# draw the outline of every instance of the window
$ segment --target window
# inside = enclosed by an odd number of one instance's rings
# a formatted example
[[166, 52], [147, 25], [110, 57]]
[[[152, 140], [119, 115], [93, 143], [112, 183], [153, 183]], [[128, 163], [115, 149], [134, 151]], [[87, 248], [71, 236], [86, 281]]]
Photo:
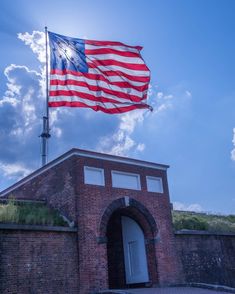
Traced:
[[85, 184], [99, 185], [103, 186], [105, 185], [104, 180], [104, 170], [100, 168], [99, 168], [84, 166], [84, 180]]
[[164, 193], [163, 192], [162, 178], [158, 177], [147, 176], [146, 178], [147, 180], [147, 190], [150, 192]]
[[125, 172], [116, 171], [112, 171], [112, 186], [118, 188], [125, 188], [129, 189], [140, 190], [141, 188], [140, 183], [140, 179], [138, 174], [127, 173]]

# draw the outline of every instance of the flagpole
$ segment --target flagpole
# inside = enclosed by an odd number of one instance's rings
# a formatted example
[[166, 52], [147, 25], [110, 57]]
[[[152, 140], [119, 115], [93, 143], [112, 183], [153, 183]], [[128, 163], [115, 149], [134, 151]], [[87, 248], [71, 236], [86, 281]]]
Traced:
[[49, 135], [49, 106], [48, 108], [49, 100], [49, 80], [48, 76], [49, 78], [48, 67], [48, 36], [47, 27], [45, 27], [45, 35], [46, 51], [46, 108], [47, 124], [47, 131]]
[[48, 138], [49, 140], [50, 136], [49, 130], [50, 132], [49, 123], [49, 109], [48, 105], [49, 101], [49, 81], [48, 74], [49, 76], [48, 69], [48, 44], [47, 27], [45, 27], [45, 35], [46, 53], [46, 116], [43, 116], [43, 131], [41, 135], [40, 136], [42, 140], [42, 166], [43, 166], [47, 163], [48, 155]]

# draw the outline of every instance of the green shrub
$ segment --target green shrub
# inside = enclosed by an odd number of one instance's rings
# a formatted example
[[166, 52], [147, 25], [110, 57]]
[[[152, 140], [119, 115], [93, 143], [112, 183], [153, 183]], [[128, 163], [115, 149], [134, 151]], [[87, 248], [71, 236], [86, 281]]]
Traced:
[[19, 203], [13, 200], [15, 199], [10, 199], [8, 203], [0, 205], [0, 223], [11, 223], [24, 224], [39, 225], [62, 226], [66, 226], [68, 225], [57, 211], [49, 208], [45, 204], [31, 203]]
[[235, 216], [233, 215], [226, 216], [222, 215], [217, 215], [201, 213], [190, 212], [182, 211], [173, 211], [172, 215], [173, 217], [173, 225], [175, 230], [180, 230], [184, 229], [193, 230], [204, 230], [212, 232], [224, 232], [224, 233], [228, 232], [235, 233]]
[[209, 231], [220, 232], [235, 232], [235, 223], [231, 223], [225, 219], [212, 219], [209, 223]]
[[203, 220], [197, 217], [193, 216], [184, 216], [181, 218], [179, 218], [174, 221], [174, 226], [176, 230], [186, 229], [191, 230], [207, 230], [208, 228], [208, 224]]
[[228, 221], [235, 224], [235, 215], [228, 215], [226, 218]]

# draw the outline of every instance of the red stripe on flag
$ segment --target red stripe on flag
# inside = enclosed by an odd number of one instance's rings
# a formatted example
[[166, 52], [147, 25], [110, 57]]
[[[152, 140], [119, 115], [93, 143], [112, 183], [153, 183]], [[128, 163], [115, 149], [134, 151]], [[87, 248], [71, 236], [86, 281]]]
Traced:
[[99, 49], [85, 49], [85, 54], [88, 55], [95, 55], [106, 54], [110, 54], [122, 56], [127, 57], [140, 57], [139, 53], [124, 51], [120, 51], [115, 49], [107, 48], [101, 48]]
[[[97, 86], [99, 81], [107, 82], [109, 86], [116, 86], [124, 89], [125, 91], [125, 88], [130, 89], [128, 88], [133, 89], [140, 92], [146, 91], [148, 88], [148, 84], [146, 84], [142, 86], [134, 86], [127, 82], [111, 82], [106, 79], [102, 76], [100, 74], [99, 79], [95, 78], [92, 77], [92, 78], [89, 77], [90, 80], [93, 80], [97, 81]], [[72, 79], [61, 80], [55, 79], [51, 79], [50, 81], [50, 85], [62, 85], [60, 86], [73, 85], [82, 86], [81, 82], [82, 83], [87, 84], [88, 82], [82, 81], [82, 78], [81, 81], [80, 81]]]
[[130, 106], [126, 106], [113, 108], [106, 108], [99, 105], [93, 106], [88, 106], [87, 104], [80, 102], [74, 102], [60, 101], [58, 102], [49, 102], [48, 105], [50, 107], [60, 107], [64, 106], [71, 107], [79, 107], [90, 108], [96, 111], [100, 111], [111, 114], [115, 114], [127, 112], [136, 109], [146, 109], [146, 108], [150, 109], [150, 107], [146, 104], [135, 104]]
[[[124, 101], [122, 102], [114, 97], [112, 98], [106, 97], [102, 95], [98, 96], [98, 97], [94, 95], [78, 91], [72, 90], [53, 90], [48, 92], [51, 97], [62, 96], [66, 96], [64, 97], [70, 96], [82, 98], [87, 99], [93, 101], [102, 102], [121, 103], [119, 104], [125, 103], [132, 103], [130, 102], [136, 103], [137, 101], [137, 103], [142, 101], [142, 99], [138, 98], [138, 102], [135, 96], [129, 95], [131, 96], [129, 100], [127, 97], [120, 97], [123, 95], [117, 95], [116, 94], [117, 98], [126, 99], [126, 102]], [[124, 93], [120, 93], [118, 94], [122, 94]]]
[[94, 68], [98, 66], [106, 66], [115, 65], [128, 69], [139, 71], [144, 71], [148, 72], [148, 69], [145, 64], [135, 64], [123, 62], [108, 59], [106, 60], [89, 59], [89, 62], [87, 62], [88, 66]]
[[124, 46], [128, 48], [133, 48], [139, 50], [137, 51], [141, 51], [143, 47], [141, 46], [132, 46], [124, 44], [124, 43], [112, 41], [103, 41], [89, 40], [85, 40], [85, 44], [87, 44], [97, 46]]

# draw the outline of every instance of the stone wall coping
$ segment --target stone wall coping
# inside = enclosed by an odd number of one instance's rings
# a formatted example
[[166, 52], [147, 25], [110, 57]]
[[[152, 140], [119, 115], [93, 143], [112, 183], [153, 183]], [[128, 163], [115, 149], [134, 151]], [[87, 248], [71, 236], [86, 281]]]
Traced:
[[8, 224], [0, 223], [0, 230], [15, 230], [34, 231], [49, 231], [60, 232], [64, 232], [73, 233], [78, 231], [78, 229], [76, 227], [72, 228], [71, 227], [55, 226], [32, 225], [14, 224]]
[[234, 236], [235, 238], [235, 233], [229, 232], [215, 232], [195, 230], [178, 230], [180, 231], [175, 231], [175, 235], [209, 235], [226, 236]]
[[[14, 198], [12, 199], [14, 203], [19, 203], [19, 204], [23, 203], [21, 204], [25, 203], [40, 204], [46, 204], [46, 200], [41, 200], [25, 199], [19, 199], [21, 198], [17, 199]], [[0, 198], [0, 203], [8, 203], [12, 200], [9, 198]]]

